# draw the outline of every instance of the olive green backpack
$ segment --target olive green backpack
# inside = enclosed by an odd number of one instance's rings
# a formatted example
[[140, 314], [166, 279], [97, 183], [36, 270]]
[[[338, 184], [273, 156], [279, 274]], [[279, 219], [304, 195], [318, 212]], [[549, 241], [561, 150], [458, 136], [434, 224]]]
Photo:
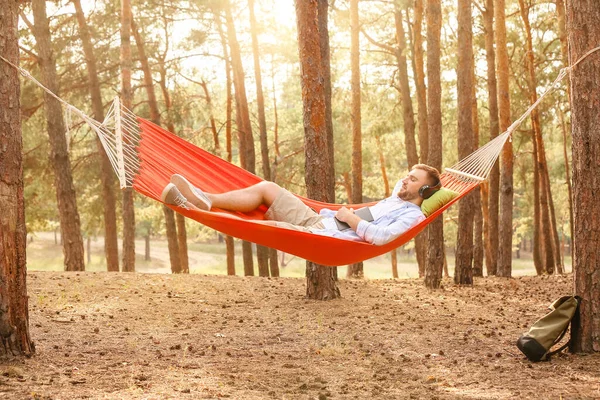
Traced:
[[578, 312], [579, 304], [581, 300], [579, 296], [563, 296], [553, 302], [549, 307], [551, 311], [533, 324], [529, 331], [520, 337], [517, 341], [517, 346], [525, 355], [531, 361], [535, 361], [546, 360], [552, 355], [562, 351], [570, 344], [573, 334], [570, 341], [556, 350], [551, 351], [552, 347], [560, 342], [566, 333], [571, 322]]

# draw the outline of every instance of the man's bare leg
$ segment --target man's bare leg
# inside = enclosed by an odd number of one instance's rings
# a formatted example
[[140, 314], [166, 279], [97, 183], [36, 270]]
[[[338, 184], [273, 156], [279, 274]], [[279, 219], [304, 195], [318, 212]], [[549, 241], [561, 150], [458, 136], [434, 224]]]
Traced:
[[268, 207], [272, 204], [281, 190], [280, 186], [273, 182], [264, 181], [246, 188], [218, 194], [204, 193], [212, 202], [212, 207], [220, 208], [228, 210], [246, 212], [251, 211], [264, 204]]

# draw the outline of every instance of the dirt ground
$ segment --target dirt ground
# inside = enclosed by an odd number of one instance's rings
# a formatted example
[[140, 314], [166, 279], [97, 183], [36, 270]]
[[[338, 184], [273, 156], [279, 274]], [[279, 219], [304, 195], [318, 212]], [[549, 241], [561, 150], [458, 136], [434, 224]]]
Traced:
[[600, 399], [600, 354], [583, 356], [562, 355], [542, 363], [529, 363], [514, 345], [516, 338], [546, 312], [547, 305], [556, 298], [571, 291], [572, 276], [510, 279], [479, 278], [473, 287], [457, 287], [446, 281], [442, 290], [427, 291], [420, 280], [339, 281], [343, 299], [325, 302], [306, 300], [304, 279], [284, 278], [276, 279], [191, 275], [32, 272], [28, 275], [31, 333], [38, 353], [29, 359], [0, 362], [0, 399], [222, 399]]

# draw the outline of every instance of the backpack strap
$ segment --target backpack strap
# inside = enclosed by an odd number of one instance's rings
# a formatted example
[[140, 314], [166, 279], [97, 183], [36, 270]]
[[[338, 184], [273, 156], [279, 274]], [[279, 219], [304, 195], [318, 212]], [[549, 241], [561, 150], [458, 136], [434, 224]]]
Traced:
[[565, 349], [572, 346], [574, 337], [573, 333], [574, 329], [574, 324], [576, 321], [578, 325], [579, 308], [581, 301], [581, 296], [573, 296], [577, 302], [576, 310], [573, 317], [570, 323], [563, 331], [560, 335], [554, 342], [550, 348], [560, 342], [563, 338], [570, 326], [571, 328], [571, 336], [568, 342], [559, 348], [553, 351], [550, 351], [544, 356], [548, 358], [555, 354], [562, 352]]

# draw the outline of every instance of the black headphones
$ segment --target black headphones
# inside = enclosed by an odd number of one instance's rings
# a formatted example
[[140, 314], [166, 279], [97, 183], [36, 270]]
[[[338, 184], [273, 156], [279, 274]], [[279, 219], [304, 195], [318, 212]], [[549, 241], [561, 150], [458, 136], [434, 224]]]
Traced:
[[433, 186], [427, 185], [422, 186], [419, 190], [419, 196], [424, 199], [428, 199], [429, 198], [442, 187], [441, 181], [439, 179], [438, 182], [434, 185]]

